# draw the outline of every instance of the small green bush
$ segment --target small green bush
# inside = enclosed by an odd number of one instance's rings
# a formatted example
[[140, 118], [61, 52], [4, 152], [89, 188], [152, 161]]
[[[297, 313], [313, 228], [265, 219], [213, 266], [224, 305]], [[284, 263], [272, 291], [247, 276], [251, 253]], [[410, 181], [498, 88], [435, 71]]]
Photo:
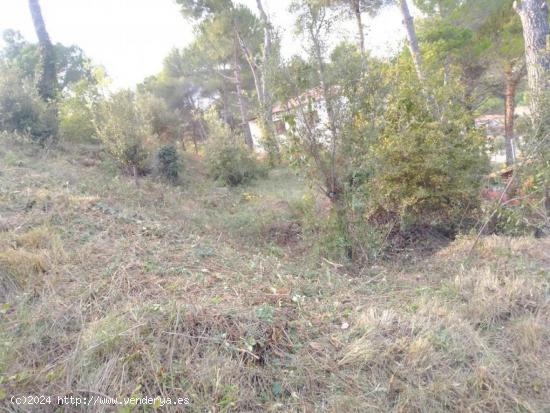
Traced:
[[247, 183], [260, 176], [265, 175], [265, 171], [262, 169], [257, 160], [247, 149], [239, 145], [228, 142], [216, 145], [211, 145], [208, 149], [206, 160], [209, 175], [214, 179], [222, 182], [226, 185], [233, 186], [237, 186]]
[[136, 175], [146, 174], [149, 170], [149, 153], [146, 148], [146, 143], [152, 132], [144, 114], [136, 104], [134, 94], [128, 90], [115, 93], [106, 101], [101, 103], [94, 114], [95, 116], [96, 135], [103, 143], [107, 151], [115, 160], [124, 171]]
[[233, 135], [227, 126], [219, 117], [216, 112], [212, 110], [206, 113], [205, 119], [207, 123], [210, 143], [206, 149], [206, 157], [205, 159], [209, 174], [212, 178], [221, 182], [229, 186], [237, 186], [249, 182], [255, 178], [266, 175], [267, 171], [261, 167], [258, 161], [248, 149], [236, 142], [243, 141]]
[[59, 134], [61, 139], [65, 141], [89, 142], [94, 140], [96, 133], [93, 121], [93, 106], [99, 98], [96, 85], [88, 80], [83, 80], [70, 86], [70, 93], [68, 93], [59, 101]]
[[161, 147], [159, 151], [157, 156], [158, 160], [158, 168], [161, 175], [174, 184], [178, 180], [181, 167], [181, 162], [176, 149], [174, 145], [166, 145]]

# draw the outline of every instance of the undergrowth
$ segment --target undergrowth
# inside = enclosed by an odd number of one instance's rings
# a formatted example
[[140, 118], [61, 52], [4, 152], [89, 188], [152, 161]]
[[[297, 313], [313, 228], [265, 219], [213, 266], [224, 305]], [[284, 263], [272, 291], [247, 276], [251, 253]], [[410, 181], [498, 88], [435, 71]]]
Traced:
[[[206, 178], [200, 163], [185, 165], [190, 184], [176, 187], [144, 177], [137, 187], [130, 177], [106, 174], [101, 162], [82, 164], [91, 157], [89, 148], [78, 147], [39, 156], [15, 145], [2, 155], [18, 162], [2, 163], [0, 182], [0, 407], [14, 410], [7, 396], [34, 394], [127, 397], [189, 397], [186, 411], [239, 412], [469, 411], [540, 412], [550, 405], [549, 239], [482, 237], [472, 250], [473, 238], [462, 237], [431, 255], [407, 262], [384, 262], [352, 271], [310, 252], [317, 232], [306, 220], [311, 210], [303, 181], [281, 168], [247, 186], [232, 189], [220, 188]], [[59, 411], [56, 405], [34, 411]], [[102, 411], [97, 406], [83, 411]]]

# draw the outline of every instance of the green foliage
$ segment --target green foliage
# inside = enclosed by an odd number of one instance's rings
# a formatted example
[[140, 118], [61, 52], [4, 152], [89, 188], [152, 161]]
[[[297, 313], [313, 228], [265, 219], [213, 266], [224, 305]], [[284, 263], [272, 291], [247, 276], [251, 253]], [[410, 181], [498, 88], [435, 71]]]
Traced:
[[93, 120], [95, 107], [99, 103], [102, 98], [97, 83], [99, 80], [100, 75], [98, 72], [98, 81], [92, 81], [84, 79], [76, 83], [71, 84], [64, 95], [59, 102], [59, 132], [60, 138], [67, 141], [88, 142], [95, 138], [96, 132]]
[[261, 118], [258, 118], [260, 124], [261, 136], [260, 142], [262, 146], [265, 151], [267, 162], [270, 167], [273, 167], [280, 163], [281, 159], [279, 144], [274, 134], [273, 128], [269, 127], [266, 123], [261, 120]]
[[[74, 45], [68, 46], [58, 43], [53, 46], [57, 82], [60, 93], [65, 93], [72, 84], [78, 83], [84, 80], [93, 82], [95, 77], [94, 68], [90, 60], [81, 48]], [[7, 65], [20, 71], [22, 77], [27, 80], [36, 81], [37, 71], [41, 64], [40, 59], [40, 50], [39, 45], [35, 43], [31, 43], [24, 39], [20, 32], [12, 30], [6, 30], [2, 33], [5, 46], [1, 53], [0, 58]]]
[[205, 160], [210, 177], [223, 183], [230, 186], [236, 186], [247, 183], [259, 176], [265, 175], [265, 171], [250, 151], [236, 142], [243, 140], [233, 135], [229, 129], [219, 118], [215, 112], [211, 110], [206, 116], [210, 141], [207, 147]]
[[416, 7], [424, 13], [431, 15], [438, 14], [444, 16], [448, 15], [458, 7], [465, 3], [465, 0], [413, 0]]
[[49, 104], [44, 102], [40, 99], [36, 90], [30, 82], [22, 80], [18, 70], [2, 67], [0, 70], [0, 129], [12, 132], [27, 133], [35, 142], [43, 143], [56, 134], [57, 128], [57, 119], [55, 107]]
[[217, 12], [221, 12], [230, 9], [233, 5], [231, 0], [176, 0], [176, 2], [181, 8], [182, 14], [186, 17], [196, 19], [202, 19], [211, 15]]
[[130, 91], [124, 90], [114, 94], [107, 100], [99, 104], [94, 114], [94, 122], [97, 136], [103, 143], [107, 151], [116, 161], [124, 171], [134, 174], [143, 174], [149, 171], [148, 161], [148, 152], [146, 148], [147, 141], [152, 133], [150, 125], [143, 110], [136, 104], [135, 95]]
[[375, 194], [374, 201], [377, 206], [398, 215], [402, 223], [438, 226], [453, 230], [479, 206], [478, 198], [483, 175], [488, 171], [488, 160], [484, 150], [484, 138], [473, 128], [473, 120], [467, 111], [459, 104], [453, 104], [450, 98], [458, 93], [453, 88], [442, 89], [438, 98], [441, 115], [440, 119], [435, 118], [427, 109], [421, 91], [411, 77], [404, 74], [395, 84], [395, 89], [389, 97], [385, 113], [385, 119], [378, 142], [373, 146], [374, 176], [370, 190]]
[[237, 143], [236, 142], [222, 142], [209, 145], [207, 155], [205, 160], [208, 168], [209, 175], [214, 179], [223, 182], [225, 185], [234, 186], [245, 184], [260, 176], [265, 175], [265, 171], [261, 168], [258, 162], [250, 152], [250, 151]]
[[181, 167], [181, 162], [178, 155], [177, 150], [174, 145], [165, 145], [160, 148], [157, 155], [158, 159], [159, 171], [161, 175], [174, 184], [178, 180]]

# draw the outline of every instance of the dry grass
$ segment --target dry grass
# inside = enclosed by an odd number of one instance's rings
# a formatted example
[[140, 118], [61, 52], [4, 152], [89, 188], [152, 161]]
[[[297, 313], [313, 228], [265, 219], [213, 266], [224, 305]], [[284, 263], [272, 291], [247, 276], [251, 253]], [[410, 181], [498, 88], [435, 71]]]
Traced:
[[[185, 411], [238, 412], [437, 412], [441, 411], [502, 412], [541, 412], [550, 405], [550, 342], [549, 297], [550, 240], [542, 239], [489, 237], [482, 239], [469, 260], [465, 260], [473, 240], [461, 238], [434, 255], [403, 266], [391, 264], [366, 269], [362, 278], [301, 252], [308, 243], [295, 234], [293, 204], [302, 198], [302, 183], [283, 171], [248, 188], [228, 191], [216, 188], [197, 173], [181, 189], [144, 179], [138, 189], [129, 178], [109, 176], [99, 165], [82, 170], [78, 153], [51, 153], [46, 160], [19, 147], [9, 150], [20, 162], [0, 174], [0, 217], [11, 224], [0, 233], [0, 311], [0, 407], [13, 410], [4, 396], [22, 394], [190, 397], [191, 404]], [[293, 242], [275, 242], [287, 226], [293, 229]]]

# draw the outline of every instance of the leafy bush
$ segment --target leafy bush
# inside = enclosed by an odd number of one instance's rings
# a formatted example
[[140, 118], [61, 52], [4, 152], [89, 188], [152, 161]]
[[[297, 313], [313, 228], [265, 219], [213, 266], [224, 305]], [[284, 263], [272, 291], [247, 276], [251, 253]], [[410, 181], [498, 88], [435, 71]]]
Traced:
[[489, 166], [483, 137], [476, 132], [472, 116], [457, 96], [462, 96], [461, 85], [451, 83], [429, 89], [430, 99], [420, 86], [413, 68], [399, 63], [383, 66], [375, 62], [370, 63], [370, 71], [361, 73], [361, 62], [351, 53], [343, 53], [339, 57], [330, 76], [338, 83], [338, 95], [332, 98], [333, 115], [335, 130], [305, 127], [299, 115], [288, 121], [291, 127], [287, 155], [292, 165], [301, 169], [315, 184], [323, 189], [331, 212], [330, 220], [325, 220], [328, 243], [334, 256], [347, 257], [356, 262], [372, 260], [384, 252], [386, 242], [400, 250], [406, 241], [437, 239], [441, 235], [450, 236], [476, 222], [480, 212], [480, 188]]
[[247, 149], [237, 144], [227, 142], [220, 145], [213, 145], [209, 146], [206, 160], [209, 174], [213, 179], [218, 180], [229, 186], [236, 186], [247, 183], [260, 176], [265, 175], [265, 170], [259, 164], [259, 163]]
[[28, 133], [32, 139], [40, 143], [44, 143], [48, 139], [56, 136], [57, 130], [57, 112], [54, 105], [50, 105], [40, 100], [36, 90], [29, 82], [23, 81], [21, 76], [17, 70], [5, 67], [0, 67], [0, 129], [12, 132]]
[[205, 159], [208, 169], [208, 173], [213, 179], [221, 181], [226, 185], [233, 186], [244, 184], [255, 178], [266, 174], [266, 171], [260, 165], [258, 161], [248, 149], [243, 146], [238, 144], [239, 139], [233, 135], [227, 126], [222, 122], [214, 111], [211, 111], [206, 114], [205, 118], [207, 122], [210, 143], [206, 149], [207, 150]]
[[86, 79], [71, 85], [68, 93], [61, 100], [59, 104], [59, 134], [61, 139], [70, 141], [85, 142], [95, 139], [96, 131], [93, 121], [93, 107], [99, 98], [98, 92], [95, 84]]
[[157, 155], [158, 159], [158, 166], [160, 174], [170, 181], [170, 182], [174, 183], [178, 180], [181, 167], [181, 163], [175, 146], [171, 145], [166, 145], [161, 147]]
[[484, 139], [473, 127], [473, 119], [461, 106], [448, 103], [450, 99], [442, 100], [447, 106], [439, 105], [440, 116], [435, 115], [428, 109], [421, 91], [409, 81], [399, 83], [386, 108], [384, 122], [379, 140], [373, 147], [374, 176], [370, 190], [374, 195], [375, 206], [398, 216], [403, 226], [427, 225], [454, 231], [460, 222], [465, 222], [479, 206], [479, 195], [484, 176], [488, 171], [488, 159], [484, 149]]
[[97, 136], [104, 144], [107, 151], [116, 161], [123, 170], [134, 175], [142, 175], [149, 171], [148, 159], [149, 154], [146, 148], [147, 139], [151, 136], [151, 129], [144, 114], [136, 104], [134, 94], [128, 90], [115, 93], [107, 100], [101, 103], [95, 113], [95, 123]]

